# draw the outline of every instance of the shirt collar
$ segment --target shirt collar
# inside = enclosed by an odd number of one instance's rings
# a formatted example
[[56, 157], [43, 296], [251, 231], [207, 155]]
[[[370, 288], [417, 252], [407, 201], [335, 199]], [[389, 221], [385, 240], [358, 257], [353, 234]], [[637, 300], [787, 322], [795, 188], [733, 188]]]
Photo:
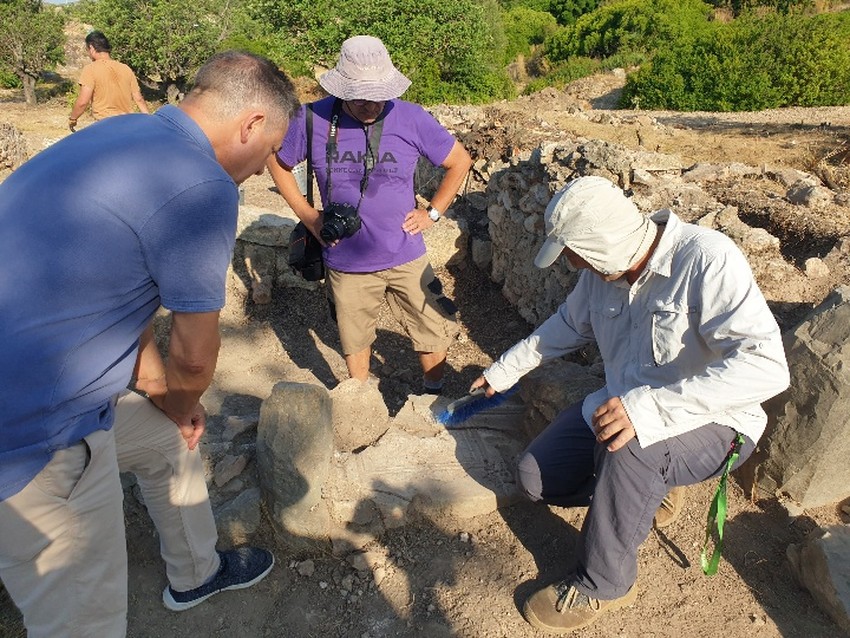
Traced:
[[172, 126], [179, 129], [185, 134], [197, 143], [200, 148], [213, 159], [216, 159], [215, 152], [208, 138], [201, 128], [192, 118], [179, 108], [173, 105], [166, 105], [156, 110], [155, 115], [164, 119]]
[[655, 212], [650, 216], [651, 220], [660, 226], [665, 226], [664, 231], [652, 256], [647, 264], [646, 269], [665, 277], [670, 277], [672, 269], [673, 248], [679, 239], [682, 222], [670, 209], [662, 209]]

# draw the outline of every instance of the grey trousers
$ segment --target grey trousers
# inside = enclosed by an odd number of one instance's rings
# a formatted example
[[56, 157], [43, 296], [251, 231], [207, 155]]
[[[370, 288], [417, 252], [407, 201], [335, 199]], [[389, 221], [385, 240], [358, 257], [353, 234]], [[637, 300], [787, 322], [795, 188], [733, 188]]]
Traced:
[[[626, 594], [637, 579], [637, 550], [649, 533], [655, 513], [670, 488], [697, 483], [721, 474], [736, 434], [733, 429], [714, 423], [709, 423], [691, 432], [642, 448], [635, 438], [617, 452], [608, 452], [604, 445], [597, 443], [593, 433], [583, 418], [580, 402], [565, 410], [534, 440], [520, 457], [517, 475], [522, 490], [530, 500], [561, 506], [589, 506], [580, 534], [577, 549], [576, 588], [590, 597], [605, 600], [616, 599]], [[735, 468], [745, 461], [755, 448], [754, 443], [746, 437]]]

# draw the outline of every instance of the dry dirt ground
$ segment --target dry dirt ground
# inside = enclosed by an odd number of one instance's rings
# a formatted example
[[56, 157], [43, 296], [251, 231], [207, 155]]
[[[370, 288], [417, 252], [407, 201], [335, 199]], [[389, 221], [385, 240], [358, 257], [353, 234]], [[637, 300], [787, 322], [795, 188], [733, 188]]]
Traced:
[[[449, 529], [428, 520], [387, 534], [372, 549], [385, 554], [385, 576], [380, 583], [359, 575], [344, 559], [328, 554], [313, 555], [315, 573], [300, 576], [293, 557], [276, 548], [277, 566], [264, 582], [245, 592], [227, 592], [182, 615], [166, 611], [159, 602], [165, 579], [156, 537], [143, 508], [128, 502], [127, 519], [130, 566], [129, 636], [134, 637], [254, 636], [375, 638], [386, 636], [532, 637], [540, 634], [525, 623], [519, 611], [526, 595], [567, 572], [584, 510], [515, 505]], [[841, 632], [815, 605], [809, 594], [794, 583], [784, 550], [819, 526], [842, 522], [838, 507], [826, 507], [791, 518], [775, 499], [751, 502], [733, 481], [723, 563], [716, 577], [703, 577], [698, 563], [712, 483], [689, 488], [684, 517], [662, 532], [654, 530], [639, 551], [639, 602], [576, 634], [585, 637], [706, 637], [735, 636], [828, 638]], [[588, 109], [609, 108], [620, 84], [612, 75], [572, 87], [490, 107], [497, 134], [468, 144], [479, 152], [486, 144], [499, 145], [504, 152], [534, 144], [539, 131], [559, 130], [561, 135], [599, 138], [679, 155], [688, 161], [763, 163], [805, 169], [850, 138], [850, 107], [739, 114], [650, 113], [674, 133], [638, 140], [634, 130], [570, 116], [567, 110], [578, 102]], [[270, 306], [253, 306], [234, 294], [223, 316], [224, 343], [215, 384], [206, 401], [211, 415], [254, 414], [277, 380], [301, 378], [306, 368], [330, 388], [346, 377], [336, 338], [319, 292], [278, 291]], [[449, 353], [448, 395], [457, 397], [492, 359], [531, 329], [504, 301], [495, 285], [474, 267], [438, 273], [459, 307], [463, 335]], [[416, 362], [398, 328], [387, 315], [382, 318], [374, 366], [391, 412], [397, 408], [419, 379]], [[24, 134], [31, 155], [64, 135], [69, 103], [60, 99], [28, 110], [14, 93], [0, 98], [0, 122], [10, 121]], [[247, 203], [275, 209], [279, 200], [267, 175], [252, 178], [245, 184]], [[0, 636], [23, 635], [14, 607], [0, 591]], [[264, 522], [257, 542], [275, 546], [270, 527]], [[821, 300], [812, 293], [800, 303], [810, 304]], [[764, 290], [770, 300], [780, 291]]]

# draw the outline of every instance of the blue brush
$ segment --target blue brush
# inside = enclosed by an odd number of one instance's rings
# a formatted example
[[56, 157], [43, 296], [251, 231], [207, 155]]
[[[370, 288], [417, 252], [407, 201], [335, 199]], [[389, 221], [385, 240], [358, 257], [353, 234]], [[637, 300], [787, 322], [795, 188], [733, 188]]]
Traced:
[[486, 396], [484, 389], [480, 388], [475, 389], [467, 396], [452, 402], [439, 414], [435, 418], [437, 422], [448, 427], [459, 425], [480, 412], [500, 405], [512, 394], [517, 390], [518, 386], [516, 384], [504, 392], [497, 393], [490, 397]]

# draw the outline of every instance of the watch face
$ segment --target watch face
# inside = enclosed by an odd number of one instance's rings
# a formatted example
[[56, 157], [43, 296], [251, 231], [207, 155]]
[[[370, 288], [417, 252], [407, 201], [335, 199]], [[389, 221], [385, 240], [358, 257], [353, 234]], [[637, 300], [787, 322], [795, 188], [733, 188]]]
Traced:
[[429, 218], [433, 221], [438, 221], [440, 217], [440, 214], [434, 209], [432, 208], [428, 210], [428, 214]]

